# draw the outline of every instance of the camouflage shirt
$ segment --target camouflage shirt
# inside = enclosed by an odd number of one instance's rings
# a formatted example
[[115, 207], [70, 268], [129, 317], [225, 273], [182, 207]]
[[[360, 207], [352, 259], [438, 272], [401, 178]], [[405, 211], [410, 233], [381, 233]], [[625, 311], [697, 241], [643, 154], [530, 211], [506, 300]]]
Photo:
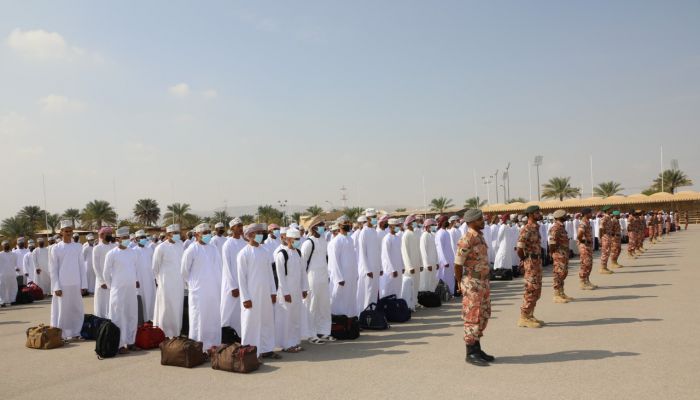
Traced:
[[612, 221], [612, 235], [616, 237], [621, 237], [621, 227], [619, 219], [613, 216]]
[[470, 228], [466, 232], [459, 240], [457, 246], [457, 250], [455, 258], [455, 265], [463, 265], [468, 273], [475, 271], [489, 271], [489, 265], [487, 251], [487, 245], [482, 233]]
[[534, 255], [539, 256], [541, 253], [541, 239], [539, 229], [539, 225], [536, 223], [531, 223], [529, 222], [525, 225], [524, 225], [520, 233], [517, 244], [517, 248], [523, 249], [526, 256], [530, 255]]
[[607, 236], [612, 236], [613, 234], [613, 223], [612, 219], [609, 215], [605, 214], [601, 219], [600, 224], [600, 237]]
[[557, 252], [562, 252], [566, 251], [568, 254], [569, 238], [563, 223], [559, 221], [555, 221], [549, 232], [548, 243], [550, 245], [557, 245]]
[[583, 244], [587, 246], [592, 246], [593, 243], [592, 238], [592, 233], [590, 223], [590, 221], [586, 221], [582, 219], [579, 225], [577, 234], [577, 238], [582, 237], [584, 241], [578, 241], [579, 244]]

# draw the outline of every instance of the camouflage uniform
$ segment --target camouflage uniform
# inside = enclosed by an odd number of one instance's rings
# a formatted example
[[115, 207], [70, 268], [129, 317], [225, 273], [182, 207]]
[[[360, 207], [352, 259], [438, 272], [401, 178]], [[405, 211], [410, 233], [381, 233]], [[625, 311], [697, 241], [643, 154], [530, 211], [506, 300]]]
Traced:
[[580, 256], [580, 261], [579, 278], [582, 280], [588, 281], [592, 269], [593, 259], [593, 242], [590, 221], [582, 219], [578, 228], [577, 237], [583, 237], [582, 241], [577, 240]]
[[617, 264], [618, 259], [621, 252], [621, 228], [619, 219], [616, 217], [612, 217], [612, 234], [611, 255], [611, 259], [614, 264]]
[[550, 230], [548, 241], [549, 245], [557, 245], [557, 250], [552, 254], [553, 260], [553, 288], [556, 294], [564, 290], [564, 281], [568, 274], [569, 250], [569, 239], [563, 223], [560, 221], [556, 220]]
[[541, 297], [542, 277], [541, 242], [538, 223], [534, 223], [528, 222], [522, 229], [518, 238], [517, 247], [524, 250], [525, 258], [523, 263], [525, 272], [524, 274], [525, 288], [521, 310], [522, 315], [532, 317], [537, 301]]
[[649, 232], [649, 236], [650, 242], [654, 242], [656, 237], [656, 231], [655, 216], [650, 216], [650, 218], [647, 224]]
[[646, 231], [646, 224], [644, 218], [644, 216], [640, 215], [641, 216], [637, 216], [637, 243], [635, 247], [637, 249], [642, 249], [646, 238], [645, 229]]
[[627, 250], [629, 255], [633, 255], [637, 248], [638, 240], [637, 236], [638, 232], [638, 219], [635, 215], [631, 214], [628, 217], [628, 245]]
[[464, 270], [460, 284], [460, 288], [462, 295], [462, 318], [464, 322], [464, 341], [471, 346], [478, 342], [482, 336], [491, 314], [489, 267], [487, 251], [487, 246], [482, 233], [470, 228], [458, 242], [455, 260], [455, 265], [463, 265]]
[[601, 254], [600, 258], [601, 264], [601, 269], [607, 269], [607, 266], [610, 255], [613, 239], [613, 222], [611, 216], [606, 214], [601, 218], [600, 225], [600, 232], [599, 236], [601, 240]]

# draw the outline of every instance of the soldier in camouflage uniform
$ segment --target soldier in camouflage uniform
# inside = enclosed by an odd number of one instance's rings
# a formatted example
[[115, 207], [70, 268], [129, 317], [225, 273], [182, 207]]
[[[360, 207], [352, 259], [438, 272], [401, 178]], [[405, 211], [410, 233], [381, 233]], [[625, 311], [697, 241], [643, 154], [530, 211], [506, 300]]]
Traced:
[[612, 274], [613, 272], [609, 270], [607, 266], [610, 256], [613, 239], [613, 224], [610, 212], [611, 207], [606, 205], [600, 209], [604, 212], [604, 214], [600, 221], [600, 234], [599, 234], [601, 246], [600, 267], [599, 272], [602, 274]]
[[637, 254], [636, 254], [638, 242], [638, 219], [636, 211], [634, 211], [629, 213], [628, 218], [628, 243], [627, 252], [630, 257], [637, 258]]
[[592, 209], [587, 207], [581, 211], [582, 216], [577, 233], [577, 239], [580, 256], [580, 267], [579, 272], [580, 284], [580, 288], [584, 290], [593, 290], [597, 288], [597, 286], [591, 283], [589, 278], [592, 269], [593, 259], [593, 246], [592, 231], [590, 223], [590, 220], [592, 216]]
[[564, 281], [568, 274], [569, 252], [569, 238], [564, 225], [567, 218], [566, 211], [561, 209], [552, 213], [555, 221], [548, 234], [549, 253], [552, 254], [553, 262], [553, 285], [554, 295], [553, 299], [554, 303], [567, 303], [575, 299], [564, 294]]
[[621, 227], [619, 218], [620, 214], [620, 211], [616, 210], [612, 212], [612, 231], [611, 258], [611, 268], [622, 268], [623, 266], [618, 263], [618, 259], [621, 252], [621, 242], [622, 238], [621, 231]]
[[525, 212], [528, 218], [527, 224], [522, 228], [516, 245], [518, 255], [523, 264], [524, 272], [525, 291], [521, 308], [521, 314], [518, 323], [518, 327], [539, 328], [543, 325], [543, 321], [537, 319], [534, 315], [534, 311], [537, 301], [541, 295], [542, 279], [541, 240], [538, 222], [543, 219], [538, 206], [529, 206]]
[[645, 253], [646, 249], [644, 248], [644, 244], [646, 237], [645, 230], [646, 232], [646, 223], [644, 218], [644, 214], [643, 210], [634, 210], [637, 218], [637, 243], [635, 247], [635, 253]]
[[455, 259], [455, 278], [459, 285], [459, 290], [462, 295], [462, 317], [464, 321], [464, 340], [466, 344], [466, 361], [471, 364], [479, 366], [485, 366], [494, 361], [494, 357], [487, 354], [481, 349], [480, 340], [486, 327], [491, 314], [490, 287], [490, 275], [486, 241], [483, 236], [484, 221], [482, 212], [477, 209], [469, 209], [464, 216], [464, 220], [468, 225], [468, 230], [458, 241]]
[[656, 229], [655, 214], [651, 211], [648, 216], [649, 216], [649, 219], [647, 223], [647, 227], [649, 231], [649, 240], [651, 244], [655, 244], [656, 242]]

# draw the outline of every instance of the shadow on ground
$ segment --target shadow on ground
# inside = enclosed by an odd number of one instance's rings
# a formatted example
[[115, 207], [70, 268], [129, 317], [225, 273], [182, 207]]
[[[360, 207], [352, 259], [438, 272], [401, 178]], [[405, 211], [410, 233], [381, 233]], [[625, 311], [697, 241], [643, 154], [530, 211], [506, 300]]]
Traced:
[[604, 318], [600, 319], [579, 321], [551, 322], [547, 322], [546, 325], [548, 327], [574, 327], [587, 326], [606, 325], [625, 324], [630, 323], [651, 322], [655, 322], [662, 321], [662, 319], [656, 318], [641, 319], [637, 318]]
[[553, 353], [525, 355], [521, 356], [501, 357], [497, 358], [496, 363], [501, 364], [531, 364], [554, 363], [574, 361], [599, 360], [616, 357], [621, 357], [638, 356], [640, 353], [628, 352], [613, 352], [605, 350], [572, 350]]

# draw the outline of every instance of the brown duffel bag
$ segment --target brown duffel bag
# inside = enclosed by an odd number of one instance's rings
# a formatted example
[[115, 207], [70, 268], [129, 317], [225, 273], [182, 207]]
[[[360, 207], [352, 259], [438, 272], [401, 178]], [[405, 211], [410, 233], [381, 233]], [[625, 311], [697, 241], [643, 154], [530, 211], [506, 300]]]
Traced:
[[242, 346], [237, 343], [233, 344], [225, 344], [220, 347], [213, 353], [211, 363], [213, 369], [241, 373], [248, 373], [256, 370], [260, 367], [260, 362], [257, 355], [257, 347], [248, 345]]
[[188, 368], [192, 368], [202, 364], [207, 359], [203, 351], [203, 343], [192, 340], [185, 337], [176, 337], [171, 339], [161, 342], [159, 346], [161, 351], [161, 364]]
[[64, 342], [62, 338], [62, 330], [59, 328], [45, 326], [43, 323], [38, 326], [28, 328], [26, 332], [27, 339], [26, 340], [26, 347], [37, 349], [51, 349], [64, 346]]

